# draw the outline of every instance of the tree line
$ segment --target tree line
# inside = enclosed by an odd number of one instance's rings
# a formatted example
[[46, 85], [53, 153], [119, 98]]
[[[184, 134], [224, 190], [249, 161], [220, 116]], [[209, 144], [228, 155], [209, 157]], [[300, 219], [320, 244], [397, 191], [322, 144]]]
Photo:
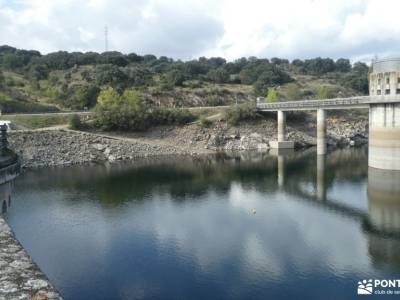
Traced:
[[[131, 86], [151, 85], [153, 74], [161, 75], [162, 82], [166, 88], [173, 86], [181, 86], [184, 81], [191, 80], [209, 81], [215, 83], [227, 83], [252, 84], [257, 89], [261, 90], [265, 87], [283, 84], [294, 80], [289, 73], [319, 76], [337, 72], [344, 78], [342, 82], [359, 92], [366, 93], [368, 81], [368, 65], [358, 62], [352, 65], [348, 59], [342, 58], [335, 60], [330, 58], [296, 59], [291, 62], [287, 59], [275, 58], [268, 59], [255, 57], [241, 58], [228, 63], [224, 58], [218, 57], [207, 58], [203, 57], [188, 61], [175, 60], [164, 56], [157, 57], [150, 54], [141, 56], [135, 53], [125, 54], [114, 51], [100, 53], [92, 52], [71, 52], [61, 51], [42, 55], [39, 51], [29, 50], [21, 50], [8, 46], [0, 46], [0, 66], [4, 69], [27, 72], [33, 80], [47, 79], [51, 71], [58, 70], [66, 70], [74, 67], [89, 65], [97, 66], [95, 74], [86, 74], [88, 79], [95, 79], [99, 84], [121, 82]], [[130, 65], [138, 67], [135, 70], [125, 68]]]

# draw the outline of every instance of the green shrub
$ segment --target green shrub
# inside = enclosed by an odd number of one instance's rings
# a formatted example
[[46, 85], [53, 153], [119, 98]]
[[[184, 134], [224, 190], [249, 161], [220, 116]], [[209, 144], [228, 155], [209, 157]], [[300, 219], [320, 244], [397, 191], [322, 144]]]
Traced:
[[269, 88], [268, 91], [266, 98], [266, 101], [271, 103], [272, 102], [276, 102], [278, 98], [276, 89], [274, 88]]
[[230, 108], [227, 112], [226, 116], [227, 120], [230, 125], [236, 125], [245, 120], [252, 120], [256, 119], [260, 116], [259, 115], [256, 110], [254, 103], [244, 103], [246, 104], [237, 105]]
[[70, 129], [78, 130], [83, 128], [83, 124], [79, 115], [75, 114], [70, 118], [69, 123], [69, 125]]

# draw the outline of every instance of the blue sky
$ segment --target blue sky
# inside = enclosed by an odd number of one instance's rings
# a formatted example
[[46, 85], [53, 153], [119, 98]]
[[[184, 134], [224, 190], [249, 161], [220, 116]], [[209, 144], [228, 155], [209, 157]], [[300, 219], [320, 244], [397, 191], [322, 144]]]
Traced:
[[230, 60], [245, 56], [297, 58], [306, 58], [319, 56], [336, 58], [347, 57], [353, 60], [369, 60], [376, 55], [380, 57], [399, 54], [400, 44], [400, 27], [398, 21], [398, 13], [400, 9], [400, 1], [391, 0], [251, 0], [55, 0], [0, 0], [0, 43], [26, 49], [35, 49], [45, 53], [59, 50], [78, 51], [104, 51], [104, 27], [107, 23], [109, 34], [109, 49], [129, 53], [164, 55], [185, 60], [201, 56], [222, 56]]

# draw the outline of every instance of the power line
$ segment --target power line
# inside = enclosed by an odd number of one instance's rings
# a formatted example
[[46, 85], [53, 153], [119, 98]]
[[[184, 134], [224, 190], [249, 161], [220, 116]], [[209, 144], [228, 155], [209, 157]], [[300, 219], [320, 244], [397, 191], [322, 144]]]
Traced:
[[105, 52], [108, 52], [108, 26], [106, 25], [104, 29], [105, 41]]

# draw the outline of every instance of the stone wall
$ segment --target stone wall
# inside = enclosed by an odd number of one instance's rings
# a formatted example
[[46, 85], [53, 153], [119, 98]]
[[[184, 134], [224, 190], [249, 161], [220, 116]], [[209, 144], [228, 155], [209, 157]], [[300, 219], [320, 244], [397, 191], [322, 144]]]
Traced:
[[0, 300], [19, 299], [23, 300], [25, 299], [50, 300], [63, 299], [60, 295], [50, 283], [46, 277], [32, 260], [27, 253], [16, 239], [10, 228], [0, 214]]

